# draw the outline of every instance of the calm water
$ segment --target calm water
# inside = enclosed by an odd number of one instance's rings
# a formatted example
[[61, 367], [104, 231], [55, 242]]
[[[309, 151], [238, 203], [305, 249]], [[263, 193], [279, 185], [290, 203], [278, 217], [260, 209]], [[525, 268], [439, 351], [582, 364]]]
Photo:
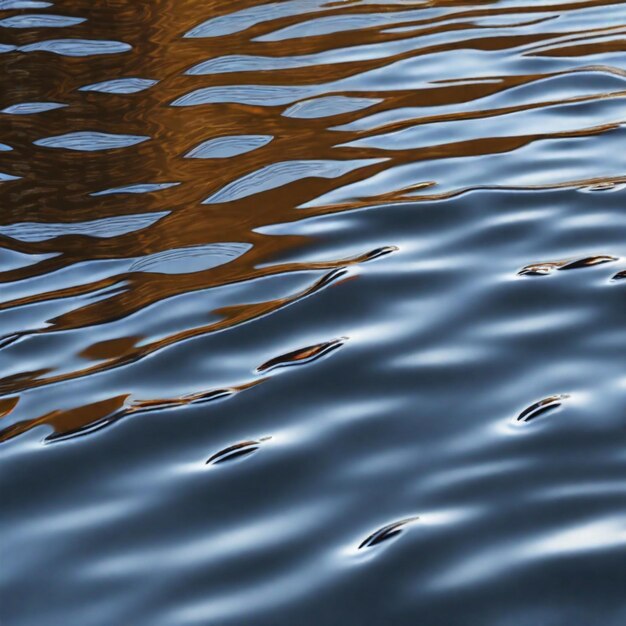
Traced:
[[626, 2], [606, 0], [281, 0], [0, 0], [0, 624], [12, 626], [621, 626], [626, 623], [626, 326]]

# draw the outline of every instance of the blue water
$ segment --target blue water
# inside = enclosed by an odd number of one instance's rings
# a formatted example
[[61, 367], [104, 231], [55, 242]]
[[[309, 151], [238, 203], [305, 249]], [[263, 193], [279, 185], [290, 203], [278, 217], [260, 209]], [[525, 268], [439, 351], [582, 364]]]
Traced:
[[626, 623], [626, 499], [624, 290], [626, 286], [625, 3], [613, 1], [313, 0], [252, 1], [0, 0], [0, 625], [21, 626], [621, 626]]

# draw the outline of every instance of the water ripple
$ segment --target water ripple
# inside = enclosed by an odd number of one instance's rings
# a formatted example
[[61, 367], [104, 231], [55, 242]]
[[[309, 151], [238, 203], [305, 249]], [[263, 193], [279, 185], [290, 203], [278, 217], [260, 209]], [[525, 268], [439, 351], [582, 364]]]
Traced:
[[276, 163], [260, 169], [230, 183], [204, 200], [202, 204], [212, 204], [224, 202], [231, 202], [245, 197], [292, 183], [306, 177], [337, 178], [357, 169], [380, 162], [380, 159], [365, 159], [363, 160], [343, 161], [329, 160], [296, 160]]
[[83, 18], [49, 14], [51, 15], [28, 15], [24, 14], [14, 16], [0, 20], [0, 27], [23, 29], [32, 28], [59, 28], [68, 27], [80, 24], [87, 20]]
[[111, 238], [137, 231], [150, 226], [166, 216], [169, 212], [158, 212], [158, 213], [130, 215], [99, 219], [77, 223], [55, 223], [44, 222], [16, 223], [5, 226], [0, 226], [0, 234], [24, 242], [41, 242], [67, 235], [85, 235], [95, 237]]
[[3, 622], [17, 626], [175, 626], [199, 624], [278, 626], [383, 625], [510, 626], [626, 623], [623, 590], [625, 344], [623, 306], [626, 259], [624, 119], [626, 3], [615, 0], [536, 1], [512, 0], [298, 0], [55, 2], [0, 0], [0, 176], [3, 209], [0, 218], [0, 454]]
[[147, 90], [157, 84], [158, 81], [149, 79], [139, 78], [132, 78], [114, 79], [84, 86], [79, 89], [80, 91], [106, 93], [109, 94], [132, 94]]
[[137, 194], [152, 193], [178, 186], [181, 183], [175, 182], [171, 183], [142, 183], [108, 189], [90, 194], [91, 196], [95, 197], [118, 194]]
[[224, 243], [202, 246], [196, 246], [171, 250], [153, 254], [139, 260], [132, 264], [129, 271], [134, 272], [153, 272], [171, 274], [179, 274], [203, 271], [213, 268], [228, 262], [244, 254], [251, 248], [250, 244], [238, 243]]
[[303, 101], [293, 105], [284, 111], [283, 116], [304, 119], [309, 119], [339, 115], [356, 111], [369, 107], [380, 102], [380, 99], [355, 98], [340, 96], [329, 96]]
[[267, 437], [259, 440], [243, 441], [228, 447], [216, 453], [206, 461], [206, 465], [215, 465], [234, 460], [258, 451], [263, 441], [267, 441], [271, 438]]
[[48, 52], [63, 56], [74, 57], [85, 57], [101, 55], [117, 54], [127, 52], [132, 49], [129, 44], [117, 41], [99, 40], [69, 39], [57, 39], [42, 41], [22, 46], [18, 49], [25, 53], [36, 52]]
[[243, 31], [259, 23], [302, 14], [311, 11], [320, 10], [327, 4], [326, 0], [287, 0], [282, 2], [268, 3], [243, 9], [235, 12], [211, 18], [193, 28], [184, 35], [188, 38], [202, 38], [223, 36]]
[[13, 105], [0, 110], [0, 114], [19, 115], [26, 115], [35, 114], [67, 107], [67, 104], [52, 102], [26, 102]]
[[39, 0], [0, 0], [0, 10], [17, 10], [26, 9], [47, 8], [53, 6], [53, 2], [47, 2]]
[[524, 409], [517, 418], [517, 422], [528, 422], [549, 411], [551, 411], [561, 406], [563, 401], [570, 396], [563, 394], [558, 395], [554, 395], [539, 401]]
[[274, 138], [270, 135], [237, 135], [220, 137], [208, 140], [197, 146], [185, 155], [186, 158], [229, 158], [247, 153], [267, 145]]
[[57, 136], [53, 136], [37, 140], [33, 143], [38, 146], [49, 148], [63, 149], [84, 152], [88, 152], [119, 149], [136, 145], [150, 139], [150, 137], [107, 133], [92, 131], [80, 131]]
[[272, 106], [290, 103], [314, 94], [316, 88], [284, 86], [240, 85], [235, 86], [211, 87], [198, 89], [173, 101], [172, 106], [178, 107], [195, 106], [207, 104], [226, 103], [237, 103], [258, 106]]

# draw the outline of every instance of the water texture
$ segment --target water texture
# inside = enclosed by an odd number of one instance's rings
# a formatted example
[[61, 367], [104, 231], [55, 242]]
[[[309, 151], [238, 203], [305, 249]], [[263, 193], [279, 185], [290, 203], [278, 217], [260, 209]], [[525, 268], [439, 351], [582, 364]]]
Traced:
[[0, 0], [0, 621], [8, 626], [621, 626], [626, 625], [626, 386], [624, 321], [626, 277], [626, 2], [614, 0], [116, 0]]

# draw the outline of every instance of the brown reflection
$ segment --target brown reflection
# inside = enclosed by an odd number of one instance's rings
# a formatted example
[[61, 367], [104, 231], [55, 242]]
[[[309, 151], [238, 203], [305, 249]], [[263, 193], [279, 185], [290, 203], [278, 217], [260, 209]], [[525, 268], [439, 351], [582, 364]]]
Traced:
[[115, 359], [120, 357], [132, 350], [135, 346], [142, 338], [138, 336], [131, 336], [116, 339], [98, 342], [91, 345], [79, 354], [84, 358], [96, 361]]
[[[155, 412], [197, 404], [201, 404], [227, 398], [265, 382], [269, 378], [260, 378], [235, 386], [198, 392], [177, 397], [149, 400], [130, 400], [130, 395], [121, 395], [67, 410], [57, 410], [35, 419], [18, 422], [0, 431], [0, 442], [8, 441], [39, 426], [48, 426], [53, 430], [44, 440], [53, 441], [86, 435], [98, 431], [132, 415]], [[12, 404], [11, 411], [18, 402], [18, 398], [10, 398], [4, 403], [8, 406]]]
[[555, 271], [562, 271], [566, 270], [587, 268], [617, 261], [619, 258], [608, 255], [597, 255], [595, 256], [584, 257], [572, 260], [566, 260], [547, 262], [534, 263], [526, 266], [519, 271], [517, 275], [523, 275], [538, 276], [551, 274]]
[[[186, 40], [182, 35], [207, 19], [260, 5], [250, 0], [155, 0], [149, 3], [96, 0], [59, 0], [48, 12], [88, 18], [84, 24], [60, 29], [3, 29], [3, 43], [20, 47], [50, 39], [108, 40], [128, 43], [133, 49], [119, 54], [72, 57], [43, 52], [10, 52], [0, 55], [0, 108], [24, 102], [51, 101], [67, 104], [68, 108], [26, 116], [0, 115], [0, 140], [14, 149], [0, 153], [0, 171], [22, 179], [0, 184], [3, 210], [0, 227], [26, 223], [44, 233], [41, 237], [0, 235], [3, 250], [20, 255], [49, 255], [45, 260], [13, 269], [0, 266], [0, 280], [9, 290], [22, 281], [24, 288], [0, 301], [0, 313], [38, 303], [63, 302], [66, 306], [43, 326], [12, 331], [0, 347], [20, 355], [18, 338], [92, 327], [93, 336], [75, 352], [93, 363], [68, 373], [45, 367], [0, 379], [0, 393], [13, 394], [57, 382], [65, 382], [128, 364], [187, 339], [236, 326], [274, 312], [342, 278], [341, 269], [373, 258], [373, 253], [315, 263], [283, 263], [278, 260], [311, 242], [303, 237], [260, 234], [268, 226], [383, 203], [442, 197], [462, 191], [439, 194], [436, 180], [412, 181], [405, 188], [330, 206], [296, 210], [300, 206], [338, 188], [406, 163], [463, 157], [469, 162], [483, 155], [513, 152], [535, 141], [588, 136], [616, 128], [615, 124], [600, 124], [569, 132], [530, 133], [456, 141], [443, 135], [426, 147], [404, 151], [338, 146], [358, 139], [429, 123], [455, 120], [460, 124], [521, 111], [537, 111], [561, 103], [590, 103], [626, 95], [621, 89], [559, 99], [538, 96], [535, 101], [491, 106], [490, 99], [536, 83], [592, 70], [623, 78], [624, 71], [609, 65], [582, 65], [513, 72], [507, 59], [530, 57], [582, 57], [624, 50], [620, 39], [592, 41], [620, 27], [615, 24], [590, 25], [586, 30], [561, 25], [556, 18], [589, 7], [611, 7], [618, 0], [503, 6], [493, 1], [433, 0], [427, 3], [391, 3], [331, 2], [310, 12], [265, 20], [220, 37]], [[219, 321], [196, 327], [182, 327], [160, 340], [128, 331], [106, 341], [98, 337], [98, 328], [142, 311], [154, 304], [180, 295], [302, 271], [331, 272], [291, 296], [251, 303], [242, 302], [214, 311]], [[330, 94], [380, 99], [369, 109], [319, 118], [292, 118], [282, 115], [288, 104], [253, 105], [235, 101], [187, 107], [170, 107], [173, 100], [200, 88], [247, 86], [312, 87], [301, 99]], [[395, 83], [387, 90], [383, 80], [373, 89], [342, 91], [334, 83], [364, 75], [413, 58], [425, 67], [441, 54], [464, 55], [468, 50], [499, 53], [491, 55], [490, 80], [460, 74], [452, 78], [434, 74], [417, 87]], [[237, 180], [280, 161], [377, 159], [382, 160], [335, 178], [309, 177], [222, 204], [201, 204], [206, 198]], [[222, 266], [187, 274], [133, 272], [123, 263], [165, 251], [226, 242], [252, 245], [250, 251]], [[33, 145], [39, 139], [79, 131], [145, 136], [151, 140], [131, 147], [95, 152], [60, 150]], [[184, 155], [206, 139], [240, 134], [271, 135], [274, 140], [261, 148], [229, 159], [185, 159]], [[368, 14], [386, 18], [376, 25], [266, 42], [262, 37], [306, 20]], [[62, 225], [157, 212], [169, 212], [151, 226], [114, 236], [62, 233]], [[191, 76], [184, 71], [201, 62], [233, 54], [279, 61], [296, 59], [302, 66]], [[53, 412], [25, 424], [46, 423], [64, 434], [89, 423], [86, 412], [102, 420], [121, 409], [128, 394], [109, 402], [91, 404], [71, 412]], [[84, 92], [82, 86], [123, 77], [138, 77], [159, 81], [155, 86], [135, 94]], [[428, 114], [374, 124], [367, 130], [336, 130], [360, 118], [406, 108], [429, 108]], [[135, 184], [174, 183], [180, 185], [152, 193], [94, 196], [96, 192]], [[84, 267], [82, 275], [64, 283], [63, 270]], [[106, 261], [121, 261], [107, 276], [97, 273]], [[8, 398], [0, 408], [0, 416], [9, 413], [14, 406]], [[55, 224], [56, 236], [45, 236], [45, 224]], [[414, 9], [415, 20], [393, 16]], [[592, 179], [584, 184], [616, 182], [612, 179]], [[332, 56], [338, 50], [353, 57]], [[28, 282], [46, 276], [45, 283]]]
[[319, 358], [342, 346], [345, 341], [345, 337], [341, 339], [336, 339], [307, 347], [298, 349], [270, 360], [258, 367], [256, 371], [261, 372], [276, 368], [302, 364], [310, 362]]
[[0, 441], [7, 441], [36, 427], [43, 425], [51, 427], [56, 434], [63, 435], [82, 430], [89, 425], [97, 424], [110, 419], [123, 407], [128, 395], [122, 395], [116, 397], [78, 407], [67, 411], [53, 411], [41, 417], [35, 419], [19, 422], [0, 431]]
[[10, 414], [17, 405], [20, 398], [14, 397], [12, 398], [4, 398], [0, 400], [0, 418], [5, 417]]
[[185, 340], [233, 327], [269, 314], [279, 310], [313, 294], [344, 277], [346, 267], [370, 260], [370, 253], [351, 259], [332, 262], [303, 264], [293, 263], [266, 268], [263, 275], [268, 276], [289, 272], [317, 269], [334, 269], [303, 290], [291, 296], [259, 303], [236, 305], [221, 308], [214, 311], [221, 319], [217, 322], [180, 331], [165, 338], [132, 349], [116, 358], [111, 358], [99, 364], [65, 374], [44, 377], [50, 370], [40, 370], [33, 372], [27, 372], [19, 376], [6, 377], [0, 383], [0, 392], [7, 394], [61, 382], [65, 382], [135, 362], [155, 352]]

